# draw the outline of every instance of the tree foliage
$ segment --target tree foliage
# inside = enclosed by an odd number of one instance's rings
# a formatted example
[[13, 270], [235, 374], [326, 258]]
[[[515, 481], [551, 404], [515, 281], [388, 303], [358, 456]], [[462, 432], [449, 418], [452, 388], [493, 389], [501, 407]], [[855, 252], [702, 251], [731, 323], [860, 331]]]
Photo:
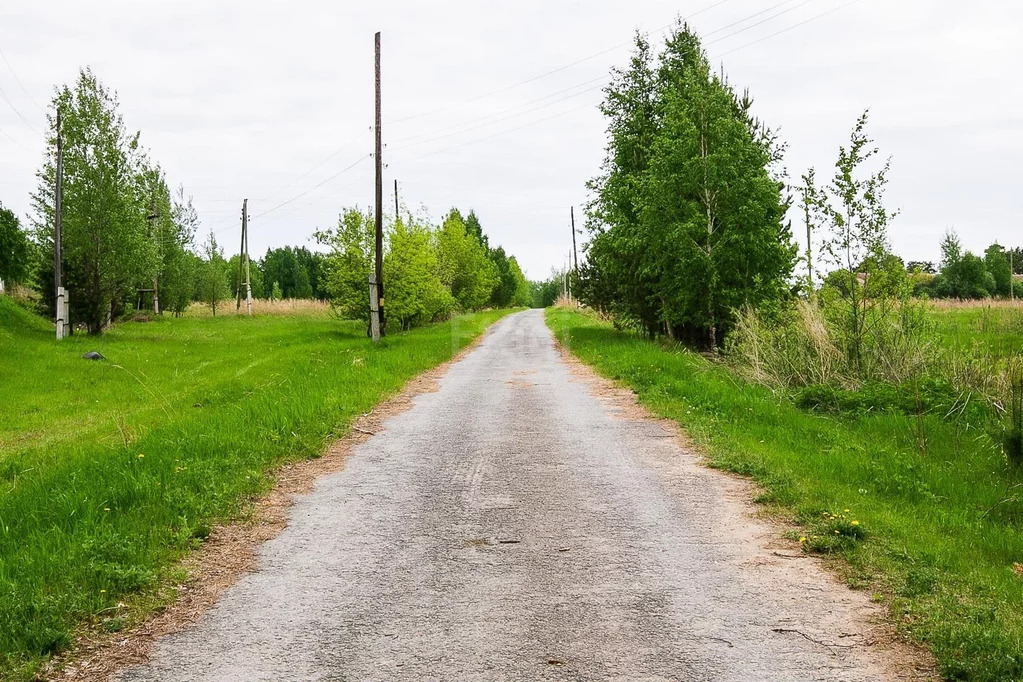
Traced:
[[438, 250], [433, 247], [434, 236], [429, 226], [423, 222], [398, 220], [392, 226], [388, 237], [389, 248], [384, 257], [385, 309], [387, 318], [404, 330], [445, 317], [450, 313], [455, 303], [452, 293], [441, 280], [438, 259]]
[[863, 112], [854, 126], [848, 146], [840, 146], [832, 180], [823, 187], [807, 185], [807, 202], [818, 227], [825, 231], [822, 247], [826, 259], [837, 268], [831, 276], [834, 285], [830, 289], [837, 294], [830, 308], [840, 320], [842, 344], [852, 366], [861, 368], [865, 341], [878, 318], [874, 308], [886, 305], [893, 298], [906, 298], [910, 293], [903, 263], [891, 253], [888, 237], [888, 226], [898, 213], [888, 210], [883, 201], [891, 160], [884, 160], [876, 170], [865, 168], [879, 152], [866, 133], [870, 112]]
[[229, 295], [227, 263], [223, 256], [223, 251], [217, 241], [214, 233], [210, 232], [206, 241], [203, 246], [203, 254], [204, 258], [200, 264], [197, 282], [199, 300], [209, 305], [214, 316], [216, 315], [218, 307]]
[[[72, 319], [82, 320], [93, 334], [100, 332], [119, 302], [158, 270], [159, 251], [148, 230], [147, 217], [146, 162], [139, 144], [139, 135], [128, 132], [120, 115], [116, 96], [99, 82], [89, 69], [83, 69], [73, 88], [65, 86], [58, 90], [52, 104], [53, 110], [61, 112], [64, 149], [63, 170], [63, 247], [65, 284], [72, 293], [70, 299]], [[36, 238], [52, 253], [53, 247], [56, 145], [56, 116], [51, 114], [45, 161], [38, 173], [39, 185], [34, 197]]]
[[0, 281], [6, 286], [23, 283], [29, 275], [30, 245], [27, 234], [22, 230], [19, 219], [14, 213], [0, 204]]
[[337, 228], [318, 232], [316, 241], [330, 249], [323, 262], [323, 286], [327, 298], [336, 312], [345, 319], [369, 320], [368, 282], [373, 266], [374, 240], [374, 220], [371, 214], [356, 208], [345, 208], [339, 218]]
[[436, 260], [441, 281], [447, 286], [455, 300], [459, 309], [466, 311], [479, 309], [489, 303], [496, 287], [500, 282], [496, 265], [489, 259], [486, 247], [477, 236], [469, 232], [466, 224], [457, 210], [452, 210], [442, 224], [436, 235]]
[[742, 306], [773, 306], [787, 294], [786, 280], [792, 270], [796, 251], [783, 218], [787, 207], [781, 184], [770, 172], [778, 153], [774, 135], [750, 115], [750, 97], [737, 95], [727, 81], [712, 72], [695, 33], [683, 25], [673, 32], [655, 63], [646, 39], [639, 35], [629, 68], [614, 71], [602, 108], [608, 120], [608, 148], [601, 174], [589, 184], [596, 197], [588, 207], [591, 238], [575, 292], [585, 302], [614, 316], [621, 323], [637, 326], [651, 333], [666, 333], [698, 345], [717, 347], [733, 323], [735, 310]]

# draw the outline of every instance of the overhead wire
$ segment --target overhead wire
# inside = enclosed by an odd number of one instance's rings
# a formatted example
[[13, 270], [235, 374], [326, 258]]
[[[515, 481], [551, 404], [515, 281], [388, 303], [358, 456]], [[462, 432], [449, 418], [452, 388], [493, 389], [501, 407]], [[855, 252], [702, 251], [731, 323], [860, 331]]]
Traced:
[[[555, 68], [548, 71], [512, 84], [460, 101], [452, 102], [437, 108], [423, 112], [383, 122], [392, 125], [420, 118], [444, 111], [454, 107], [472, 103], [485, 98], [511, 90], [559, 72], [621, 48], [631, 43], [631, 41], [625, 41], [567, 64]], [[695, 12], [686, 15], [685, 19], [689, 19], [704, 13], [731, 0], [717, 0], [717, 1]], [[671, 27], [674, 23], [670, 23], [642, 34], [646, 36], [663, 31]]]
[[38, 104], [24, 85], [6, 56], [1, 46], [0, 49], [0, 58], [2, 58], [22, 91], [37, 110], [45, 114], [45, 110]]
[[[487, 140], [520, 130], [530, 126], [548, 121], [587, 107], [592, 105], [590, 103], [558, 113], [554, 115], [528, 122], [520, 126], [482, 137], [469, 140], [437, 150], [409, 159], [402, 162], [409, 163], [441, 153], [464, 146]], [[716, 59], [720, 57], [768, 40], [768, 39], [782, 34], [833, 13], [860, 0], [851, 0], [844, 4], [826, 11], [793, 25], [769, 35], [730, 50], [714, 57], [711, 59]], [[713, 44], [727, 39], [741, 33], [745, 30], [749, 30], [770, 20], [778, 17], [813, 1], [814, 0], [804, 0], [802, 3], [745, 28], [741, 30], [705, 43], [705, 45]], [[779, 3], [767, 9], [757, 13], [723, 28], [727, 28], [742, 23], [773, 9], [775, 9], [791, 2], [791, 0], [785, 2]], [[594, 90], [604, 87], [603, 83], [600, 85], [582, 90], [559, 100], [553, 103], [561, 102]], [[470, 130], [480, 128], [490, 124], [484, 124], [459, 132], [467, 132]], [[555, 94], [580, 87], [582, 84], [577, 85], [546, 97], [549, 97]], [[537, 107], [520, 113], [522, 114], [529, 113], [543, 107]], [[404, 149], [415, 145], [406, 145], [398, 149]], [[457, 133], [437, 137], [449, 137]], [[506, 120], [513, 116], [509, 116], [499, 120]], [[605, 80], [607, 77], [602, 77], [598, 80]], [[713, 33], [718, 32], [722, 29], [719, 29]], [[490, 123], [495, 123], [499, 121], [493, 121]]]
[[861, 0], [851, 0], [845, 3], [781, 30], [753, 41], [716, 55], [713, 59], [718, 59], [724, 56], [760, 43], [800, 27], [806, 24], [824, 17], [836, 12], [860, 1]]
[[[608, 76], [602, 76], [558, 90], [538, 98], [505, 109], [501, 111], [464, 121], [436, 131], [400, 138], [397, 142], [416, 140], [400, 147], [402, 149], [449, 137], [481, 128], [541, 109], [603, 87], [608, 80]], [[779, 17], [815, 0], [803, 0], [803, 2], [768, 17], [756, 23], [729, 34], [704, 43], [705, 46], [721, 42]], [[770, 7], [703, 35], [709, 36], [741, 24], [794, 1], [785, 0]], [[548, 99], [593, 83], [600, 84], [581, 90], [544, 105], [512, 113], [530, 104]], [[501, 117], [486, 123], [481, 122], [498, 116]], [[507, 116], [500, 115], [508, 112]]]

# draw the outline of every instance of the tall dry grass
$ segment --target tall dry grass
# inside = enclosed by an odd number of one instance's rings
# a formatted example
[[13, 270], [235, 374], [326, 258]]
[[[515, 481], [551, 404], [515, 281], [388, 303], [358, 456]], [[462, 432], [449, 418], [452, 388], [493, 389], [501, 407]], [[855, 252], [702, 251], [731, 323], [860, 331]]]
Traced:
[[[327, 302], [309, 299], [285, 299], [281, 300], [253, 299], [253, 314], [261, 316], [284, 316], [288, 315], [325, 316], [330, 313], [330, 307]], [[240, 308], [236, 308], [236, 300], [231, 299], [221, 302], [217, 307], [217, 316], [226, 316], [247, 315], [247, 310], [244, 300]], [[182, 316], [187, 317], [209, 317], [213, 316], [211, 307], [207, 304], [201, 303], [192, 303]]]

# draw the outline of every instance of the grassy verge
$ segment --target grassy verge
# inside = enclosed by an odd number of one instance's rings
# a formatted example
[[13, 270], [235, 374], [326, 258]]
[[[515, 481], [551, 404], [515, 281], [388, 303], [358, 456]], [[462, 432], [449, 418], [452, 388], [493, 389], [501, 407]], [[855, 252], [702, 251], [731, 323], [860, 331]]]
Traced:
[[[411, 377], [446, 360], [505, 313], [499, 311], [468, 315], [407, 333], [390, 335], [377, 348], [368, 343], [361, 324], [336, 321], [320, 310], [288, 316], [161, 319], [147, 323], [122, 324], [99, 339], [77, 335], [57, 345], [48, 326], [0, 296], [0, 551], [0, 679], [30, 679], [42, 660], [70, 644], [79, 623], [100, 620], [123, 596], [156, 591], [168, 566], [208, 535], [211, 524], [239, 513], [247, 499], [271, 486], [270, 471], [284, 461], [317, 456], [327, 441], [343, 434], [353, 419], [399, 389]], [[80, 357], [88, 350], [100, 351], [108, 361], [91, 362]]]
[[986, 300], [965, 302], [955, 301], [931, 301], [928, 306], [928, 316], [935, 328], [934, 340], [946, 348], [965, 351], [979, 350], [994, 358], [1008, 357], [1023, 350], [1023, 301], [996, 301]]
[[761, 501], [793, 516], [802, 526], [805, 551], [827, 553], [846, 560], [837, 564], [852, 588], [871, 590], [874, 598], [887, 603], [892, 618], [908, 635], [931, 646], [947, 679], [978, 680], [1023, 680], [1023, 564], [1023, 497], [1014, 486], [1023, 482], [1018, 472], [1011, 471], [988, 435], [964, 421], [946, 421], [941, 414], [912, 415], [868, 413], [840, 416], [809, 413], [762, 386], [746, 383], [723, 366], [714, 365], [699, 355], [614, 330], [608, 325], [578, 312], [550, 309], [547, 322], [563, 345], [606, 377], [618, 380], [636, 391], [642, 403], [658, 415], [675, 420], [705, 449], [711, 465], [754, 477], [766, 490]]

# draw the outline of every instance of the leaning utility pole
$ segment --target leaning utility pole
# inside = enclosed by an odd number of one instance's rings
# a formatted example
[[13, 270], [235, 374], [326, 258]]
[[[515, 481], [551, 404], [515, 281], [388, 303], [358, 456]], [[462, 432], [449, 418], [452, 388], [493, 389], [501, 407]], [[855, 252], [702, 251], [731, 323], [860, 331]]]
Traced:
[[69, 326], [67, 293], [62, 284], [62, 207], [63, 163], [62, 126], [61, 113], [58, 107], [56, 114], [56, 136], [57, 154], [56, 158], [55, 207], [54, 261], [55, 269], [55, 302], [56, 340], [64, 339]]
[[370, 281], [370, 331], [372, 340], [377, 343], [384, 332], [385, 323], [384, 310], [384, 292], [382, 272], [383, 266], [383, 247], [382, 204], [383, 200], [381, 112], [381, 35], [379, 31], [375, 35], [375, 200], [375, 266]]
[[574, 218], [574, 206], [570, 206], [570, 211], [571, 221], [573, 254], [574, 270], [577, 275], [578, 273], [578, 265], [576, 243], [576, 234]]

